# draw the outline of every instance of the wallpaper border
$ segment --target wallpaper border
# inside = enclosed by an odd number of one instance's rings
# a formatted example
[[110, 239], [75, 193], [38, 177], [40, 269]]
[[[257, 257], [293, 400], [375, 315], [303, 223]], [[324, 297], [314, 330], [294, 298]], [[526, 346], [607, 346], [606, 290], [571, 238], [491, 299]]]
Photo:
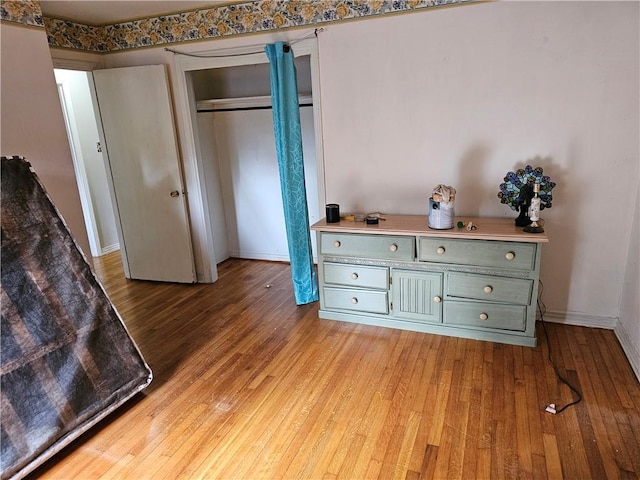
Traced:
[[43, 18], [39, 2], [34, 0], [3, 0], [0, 4], [0, 20], [28, 26], [44, 27]]
[[30, 0], [25, 1], [3, 0], [0, 12], [3, 21], [41, 26], [45, 27], [50, 47], [79, 50], [94, 53], [106, 53], [195, 41], [208, 40], [242, 34], [265, 32], [398, 13], [415, 11], [464, 3], [473, 3], [475, 0], [256, 0], [201, 9], [101, 26], [90, 26], [59, 19], [43, 17], [38, 2]]

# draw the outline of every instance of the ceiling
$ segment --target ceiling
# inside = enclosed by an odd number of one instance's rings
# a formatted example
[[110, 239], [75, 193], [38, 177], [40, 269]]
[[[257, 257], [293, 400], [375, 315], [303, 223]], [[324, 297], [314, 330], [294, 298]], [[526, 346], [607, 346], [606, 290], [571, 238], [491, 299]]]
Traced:
[[42, 9], [43, 16], [47, 17], [67, 20], [86, 25], [107, 25], [125, 21], [193, 10], [197, 9], [236, 3], [238, 1], [202, 0], [177, 0], [173, 1], [163, 0], [112, 0], [108, 1], [98, 0], [41, 0], [40, 4]]

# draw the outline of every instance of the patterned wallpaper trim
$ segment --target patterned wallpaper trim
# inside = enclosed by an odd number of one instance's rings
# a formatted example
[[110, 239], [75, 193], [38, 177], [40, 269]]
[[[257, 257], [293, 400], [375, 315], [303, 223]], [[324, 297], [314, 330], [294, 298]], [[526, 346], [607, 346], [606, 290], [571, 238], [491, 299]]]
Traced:
[[45, 27], [50, 47], [65, 48], [97, 53], [103, 53], [225, 37], [241, 34], [264, 32], [396, 13], [413, 11], [462, 3], [470, 3], [475, 0], [258, 0], [149, 18], [102, 26], [89, 26], [63, 20], [43, 17], [38, 2], [30, 0], [23, 1], [3, 0], [1, 10], [1, 20]]
[[26, 0], [22, 0], [18, 1], [14, 0], [2, 0], [0, 4], [0, 20], [29, 26], [44, 27], [43, 19], [40, 5], [38, 1]]

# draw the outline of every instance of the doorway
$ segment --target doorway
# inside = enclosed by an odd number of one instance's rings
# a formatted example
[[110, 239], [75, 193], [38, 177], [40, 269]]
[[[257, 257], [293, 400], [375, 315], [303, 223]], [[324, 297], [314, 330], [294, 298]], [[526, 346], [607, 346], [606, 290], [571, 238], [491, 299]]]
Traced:
[[98, 257], [120, 249], [113, 205], [108, 187], [107, 173], [104, 164], [96, 114], [92, 98], [91, 73], [85, 71], [61, 69], [56, 68], [54, 71], [64, 117], [84, 218], [92, 256]]
[[[273, 126], [261, 129], [247, 141], [248, 124], [239, 119], [246, 116], [270, 118], [270, 83], [261, 81], [255, 82], [244, 75], [244, 69], [268, 71], [269, 65], [266, 53], [250, 53], [247, 48], [227, 52], [229, 56], [219, 56], [220, 52], [212, 52], [213, 56], [177, 56], [175, 65], [177, 72], [175, 85], [178, 114], [182, 117], [180, 121], [186, 179], [192, 216], [192, 233], [196, 255], [196, 270], [205, 274], [198, 281], [215, 281], [217, 277], [217, 263], [228, 256], [233, 256], [233, 243], [238, 240], [238, 251], [242, 250], [241, 239], [234, 236], [242, 233], [246, 239], [260, 237], [266, 225], [271, 228], [270, 219], [275, 218], [275, 202], [267, 206], [261, 201], [260, 192], [267, 193], [266, 187], [255, 185], [256, 176], [262, 179], [260, 168], [265, 161], [254, 156], [262, 147], [252, 148], [248, 163], [244, 160], [229, 164], [232, 171], [225, 171], [226, 167], [212, 159], [212, 152], [219, 158], [219, 152], [233, 150], [239, 145], [244, 149], [248, 143], [254, 143], [259, 135], [269, 135], [269, 142], [273, 144]], [[301, 108], [301, 120], [309, 125], [313, 135], [308, 143], [314, 163], [304, 167], [311, 223], [322, 216], [320, 205], [324, 205], [324, 166], [322, 152], [317, 44], [315, 39], [307, 39], [296, 43], [293, 49], [295, 58], [302, 57], [296, 64], [299, 71], [306, 71], [307, 93], [299, 77], [298, 82], [299, 93], [307, 94], [309, 105]], [[249, 188], [260, 208], [238, 209], [237, 200], [244, 200], [242, 191], [223, 191], [224, 188], [235, 187], [236, 183], [255, 184]], [[288, 260], [288, 250], [278, 259], [259, 252], [250, 253], [246, 258], [263, 258], [275, 260]], [[269, 194], [278, 199], [278, 208], [282, 209], [279, 180], [276, 187], [268, 187]], [[218, 77], [218, 81], [205, 81], [206, 89], [201, 86], [201, 77]], [[277, 171], [277, 161], [274, 152], [272, 164]], [[282, 240], [286, 247], [286, 235], [282, 227]], [[217, 139], [223, 139], [227, 146], [218, 145]], [[235, 137], [230, 147], [227, 141], [230, 136]], [[202, 93], [208, 89], [228, 90]], [[204, 120], [208, 114], [214, 120]], [[229, 129], [229, 123], [234, 124], [235, 128]], [[242, 222], [245, 226], [239, 227], [237, 222]], [[233, 155], [239, 158], [236, 150]]]
[[[91, 72], [54, 70], [58, 77], [59, 91], [92, 255], [96, 257], [117, 249], [122, 253], [125, 277], [134, 279], [188, 283], [196, 282], [196, 276], [186, 203], [167, 72], [165, 64], [109, 69], [96, 69]], [[115, 242], [111, 248], [103, 248], [103, 225], [109, 220], [110, 233]], [[89, 176], [90, 167], [100, 175]]]

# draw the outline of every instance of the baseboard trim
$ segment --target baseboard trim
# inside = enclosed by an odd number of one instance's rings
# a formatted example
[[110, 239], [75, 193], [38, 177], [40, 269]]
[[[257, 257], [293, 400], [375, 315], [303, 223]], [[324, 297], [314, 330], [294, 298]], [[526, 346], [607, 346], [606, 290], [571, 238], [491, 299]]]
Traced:
[[614, 329], [614, 332], [619, 341], [624, 352], [639, 382], [640, 382], [640, 352], [636, 346], [630, 341], [630, 335], [623, 324], [620, 321]]
[[289, 254], [283, 255], [257, 252], [235, 251], [231, 250], [229, 253], [229, 257], [238, 258], [253, 260], [262, 260], [284, 262], [289, 262]]
[[119, 243], [118, 243], [107, 246], [101, 249], [101, 256], [105, 255], [118, 250], [120, 249]]
[[609, 317], [586, 314], [570, 312], [546, 311], [544, 315], [545, 321], [569, 325], [608, 329], [612, 330], [615, 329], [618, 324], [618, 317]]

